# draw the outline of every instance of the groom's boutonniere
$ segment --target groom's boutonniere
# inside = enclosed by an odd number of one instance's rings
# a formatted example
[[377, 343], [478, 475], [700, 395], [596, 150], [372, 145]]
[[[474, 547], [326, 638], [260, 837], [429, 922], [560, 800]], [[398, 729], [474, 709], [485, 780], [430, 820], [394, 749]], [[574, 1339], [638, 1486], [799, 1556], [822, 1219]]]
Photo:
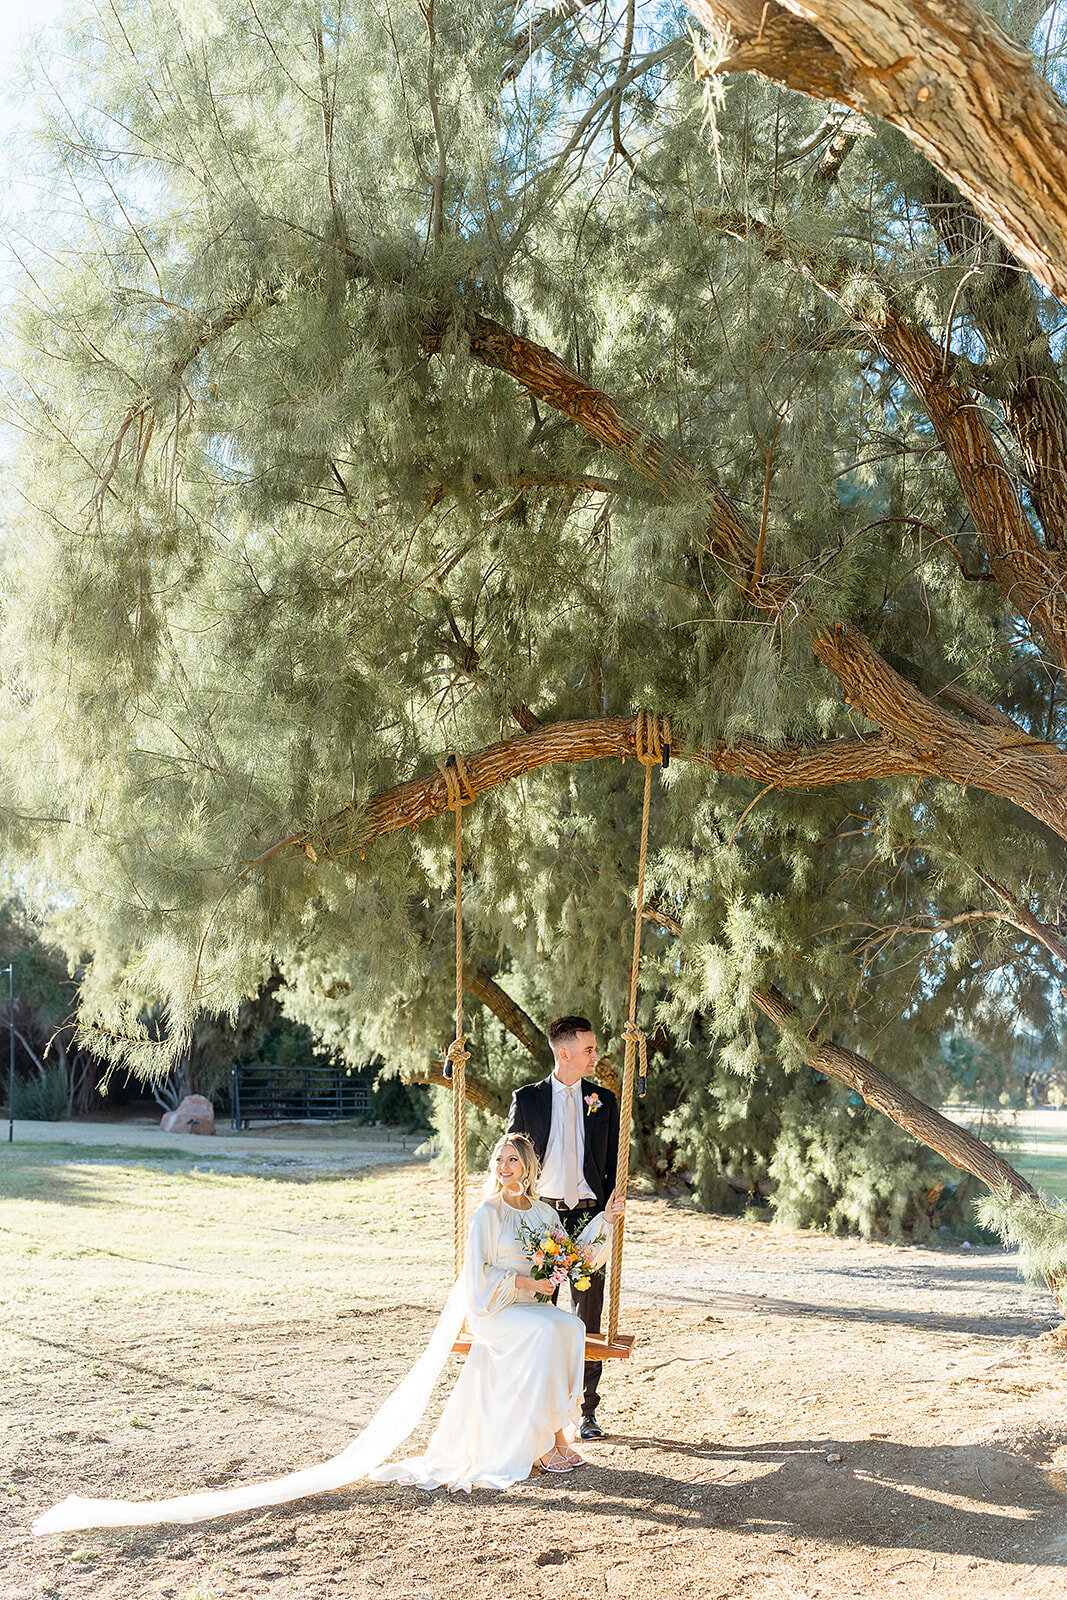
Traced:
[[586, 1114], [588, 1116], [593, 1114], [598, 1111], [602, 1103], [598, 1095], [594, 1092], [584, 1097], [587, 1109]]

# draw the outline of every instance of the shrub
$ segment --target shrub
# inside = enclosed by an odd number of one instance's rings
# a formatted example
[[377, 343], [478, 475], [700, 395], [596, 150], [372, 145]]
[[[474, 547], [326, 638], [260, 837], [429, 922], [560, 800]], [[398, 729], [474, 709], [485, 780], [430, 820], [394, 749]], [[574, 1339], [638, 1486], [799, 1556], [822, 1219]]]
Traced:
[[65, 1119], [68, 1107], [68, 1086], [65, 1072], [59, 1067], [48, 1068], [43, 1077], [37, 1076], [31, 1079], [15, 1079], [13, 1099], [13, 1111], [16, 1119], [53, 1121]]

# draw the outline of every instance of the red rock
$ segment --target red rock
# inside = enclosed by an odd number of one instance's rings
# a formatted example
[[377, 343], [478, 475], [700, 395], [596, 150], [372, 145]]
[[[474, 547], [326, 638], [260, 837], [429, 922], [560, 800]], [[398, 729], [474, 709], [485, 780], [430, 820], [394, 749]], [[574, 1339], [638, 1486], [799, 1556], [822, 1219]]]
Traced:
[[175, 1110], [165, 1113], [160, 1122], [161, 1131], [213, 1136], [216, 1132], [213, 1105], [206, 1097], [199, 1095], [191, 1095], [184, 1098]]

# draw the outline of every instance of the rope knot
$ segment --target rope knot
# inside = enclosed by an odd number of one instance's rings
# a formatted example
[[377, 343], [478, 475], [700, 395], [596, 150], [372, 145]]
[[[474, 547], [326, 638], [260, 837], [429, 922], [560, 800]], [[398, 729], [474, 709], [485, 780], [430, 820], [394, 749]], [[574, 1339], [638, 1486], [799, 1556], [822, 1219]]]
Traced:
[[451, 1080], [457, 1065], [465, 1069], [466, 1063], [470, 1058], [470, 1053], [466, 1048], [466, 1038], [465, 1034], [459, 1034], [447, 1048], [443, 1069], [445, 1078]]
[[451, 755], [444, 761], [438, 761], [438, 768], [444, 777], [446, 785], [448, 810], [458, 811], [465, 805], [475, 800], [477, 795], [466, 768], [463, 756], [457, 752]]
[[637, 758], [645, 767], [662, 764], [665, 769], [669, 764], [671, 744], [671, 726], [669, 717], [642, 709], [637, 712], [635, 723], [635, 747]]
[[638, 1097], [643, 1099], [647, 1085], [647, 1037], [633, 1020], [626, 1019], [622, 1031], [624, 1044], [636, 1047], [639, 1064], [637, 1088]]

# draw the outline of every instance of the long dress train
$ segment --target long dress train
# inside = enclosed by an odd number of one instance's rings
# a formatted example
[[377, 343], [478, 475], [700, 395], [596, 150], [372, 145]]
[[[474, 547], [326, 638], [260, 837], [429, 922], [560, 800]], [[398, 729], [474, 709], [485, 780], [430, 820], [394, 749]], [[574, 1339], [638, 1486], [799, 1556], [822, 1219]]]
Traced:
[[[361, 1433], [340, 1454], [323, 1463], [269, 1481], [154, 1501], [128, 1501], [69, 1497], [34, 1521], [33, 1534], [41, 1535], [78, 1528], [192, 1524], [230, 1513], [285, 1503], [349, 1485], [368, 1476], [431, 1487], [507, 1486], [527, 1476], [535, 1459], [550, 1446], [554, 1432], [572, 1420], [581, 1386], [585, 1331], [578, 1319], [515, 1289], [515, 1274], [526, 1274], [529, 1263], [519, 1243], [519, 1222], [539, 1227], [556, 1216], [542, 1201], [520, 1214], [498, 1196], [482, 1202], [472, 1220], [464, 1272], [451, 1291], [425, 1351]], [[381, 1466], [419, 1424], [465, 1318], [475, 1341], [424, 1455], [389, 1467]], [[603, 1226], [600, 1215], [583, 1230], [583, 1242], [592, 1243]]]

